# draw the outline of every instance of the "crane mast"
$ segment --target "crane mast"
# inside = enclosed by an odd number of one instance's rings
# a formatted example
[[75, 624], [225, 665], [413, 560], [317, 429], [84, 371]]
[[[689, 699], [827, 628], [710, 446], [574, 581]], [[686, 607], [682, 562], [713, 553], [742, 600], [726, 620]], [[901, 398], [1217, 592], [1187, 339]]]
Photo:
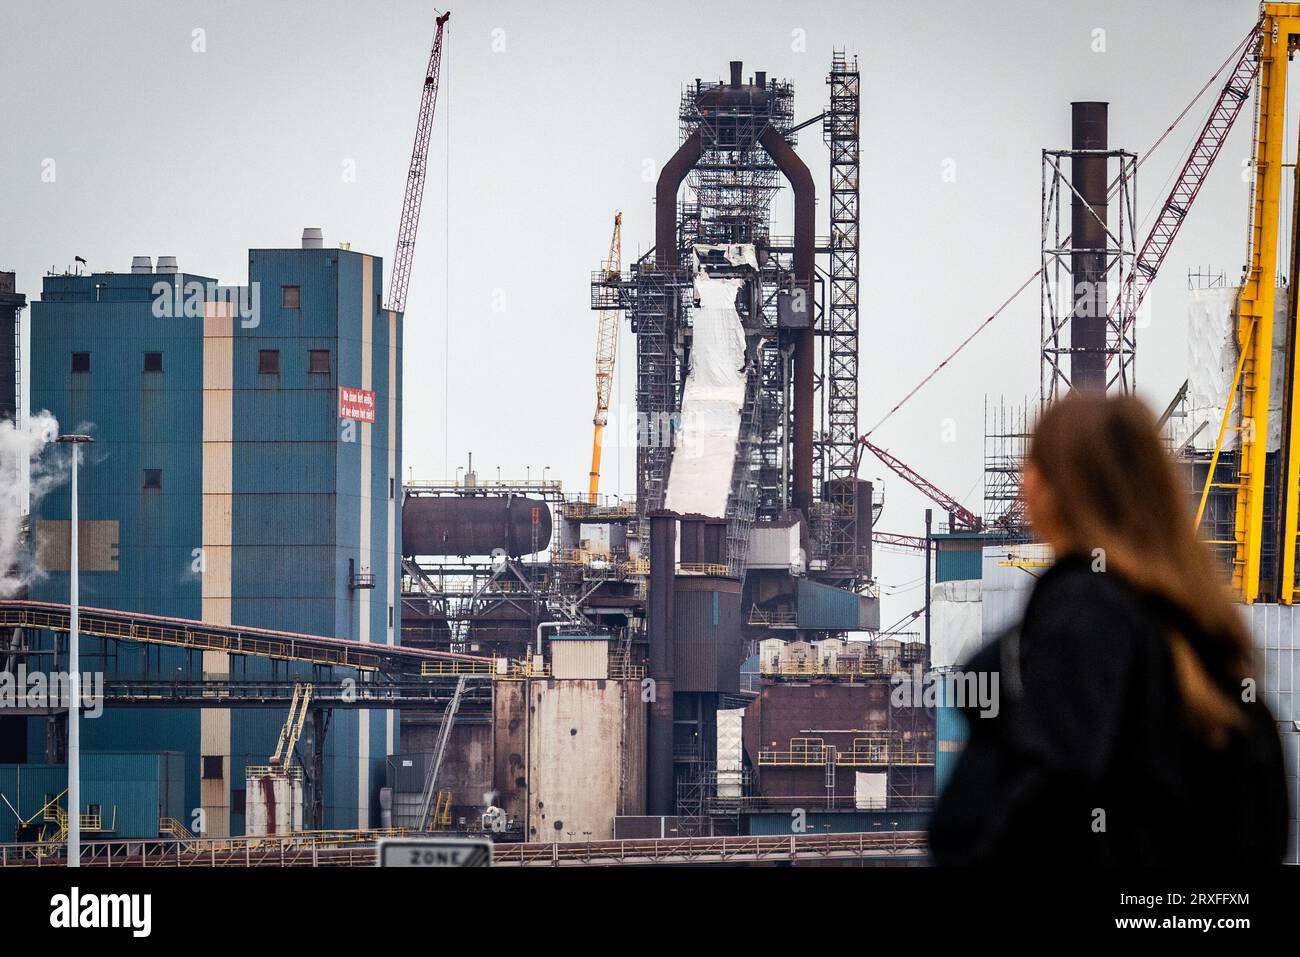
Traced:
[[[607, 422], [617, 350], [619, 311], [606, 309], [598, 311], [598, 318], [595, 379], [596, 385], [596, 402], [593, 423], [594, 428], [588, 498], [589, 504], [596, 504], [599, 484], [603, 434]], [[621, 272], [621, 212], [616, 212], [608, 257], [602, 265], [607, 280], [617, 280]]]
[[444, 33], [450, 14], [448, 10], [437, 18], [435, 35], [423, 84], [417, 123], [390, 282], [387, 306], [389, 310], [400, 312], [404, 311], [415, 247], [427, 170], [428, 147], [437, 97]]

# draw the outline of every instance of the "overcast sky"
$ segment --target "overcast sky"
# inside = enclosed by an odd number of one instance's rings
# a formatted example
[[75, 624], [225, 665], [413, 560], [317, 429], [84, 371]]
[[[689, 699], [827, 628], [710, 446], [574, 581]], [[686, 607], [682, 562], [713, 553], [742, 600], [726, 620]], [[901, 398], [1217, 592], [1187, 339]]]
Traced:
[[[623, 210], [625, 261], [652, 244], [653, 178], [679, 141], [676, 110], [682, 84], [725, 75], [730, 58], [794, 82], [799, 120], [823, 110], [832, 48], [859, 55], [862, 74], [862, 428], [871, 426], [1038, 266], [1041, 149], [1069, 146], [1070, 100], [1108, 100], [1112, 146], [1144, 153], [1237, 44], [1257, 15], [1249, 0], [1071, 0], [780, 2], [541, 3], [529, 0], [454, 6], [448, 32], [421, 229], [406, 317], [405, 460], [417, 478], [449, 476], [471, 450], [481, 477], [549, 474], [575, 492], [585, 487], [591, 439], [594, 333], [587, 278], [605, 254], [614, 210]], [[303, 226], [322, 226], [326, 241], [391, 259], [435, 8], [412, 0], [277, 2], [230, 0], [4, 0], [5, 54], [0, 60], [0, 177], [4, 190], [0, 268], [17, 270], [19, 290], [35, 299], [42, 275], [83, 256], [94, 270], [127, 271], [132, 254], [176, 255], [183, 270], [244, 283], [248, 247], [297, 246]], [[1035, 286], [872, 437], [973, 508], [980, 508], [984, 400], [1038, 395], [1038, 294]], [[1139, 334], [1140, 391], [1162, 408], [1185, 377], [1187, 270], [1199, 266], [1238, 274], [1246, 254], [1250, 122], [1240, 121], [1150, 295], [1152, 324]], [[1212, 102], [1208, 95], [1140, 171], [1137, 209], [1147, 223]], [[922, 604], [918, 557], [879, 554], [886, 625]], [[881, 529], [918, 533], [926, 501], [887, 472]], [[798, 150], [814, 171], [819, 193], [819, 234], [826, 232], [826, 151], [815, 125], [801, 134]], [[607, 448], [604, 489], [635, 489], [634, 450]], [[633, 363], [622, 362], [615, 402], [633, 410]], [[777, 232], [792, 231], [789, 189], [776, 201]], [[624, 323], [619, 356], [631, 360], [633, 343]], [[863, 477], [885, 473], [868, 455]]]

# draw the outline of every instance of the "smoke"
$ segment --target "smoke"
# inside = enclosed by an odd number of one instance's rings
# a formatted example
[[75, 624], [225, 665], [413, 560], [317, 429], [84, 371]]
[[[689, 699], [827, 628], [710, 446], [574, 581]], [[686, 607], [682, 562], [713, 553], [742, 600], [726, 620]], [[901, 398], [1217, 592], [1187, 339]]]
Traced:
[[52, 415], [43, 411], [30, 417], [22, 429], [10, 420], [0, 421], [0, 598], [13, 597], [38, 578], [40, 573], [34, 561], [34, 548], [27, 547], [22, 528], [25, 515], [66, 478], [66, 469], [59, 466], [59, 456], [44, 454], [58, 436], [58, 423]]

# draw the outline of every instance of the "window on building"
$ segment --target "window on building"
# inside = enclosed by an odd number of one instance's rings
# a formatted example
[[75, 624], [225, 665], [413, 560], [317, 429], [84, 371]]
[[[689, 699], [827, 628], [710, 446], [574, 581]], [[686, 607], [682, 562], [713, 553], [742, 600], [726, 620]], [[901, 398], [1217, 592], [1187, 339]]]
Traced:
[[314, 349], [309, 351], [309, 373], [330, 373], [330, 354], [329, 350], [318, 350]]
[[388, 627], [393, 627], [394, 610], [392, 605], [388, 605]]
[[280, 355], [278, 350], [259, 350], [259, 362], [258, 371], [262, 374], [279, 374], [280, 370]]
[[143, 488], [160, 490], [162, 486], [162, 481], [161, 477], [162, 473], [161, 469], [144, 469]]
[[296, 285], [285, 285], [281, 287], [282, 293], [282, 300], [281, 304], [282, 308], [291, 309], [300, 309], [300, 287]]
[[75, 373], [89, 373], [91, 370], [91, 354], [88, 352], [73, 352], [71, 362], [71, 371]]
[[145, 352], [143, 372], [163, 372], [163, 354], [160, 352]]
[[389, 479], [389, 497], [392, 501], [395, 497], [395, 480], [392, 476]]
[[231, 813], [237, 815], [242, 815], [246, 814], [246, 789], [231, 789]]
[[204, 755], [202, 758], [202, 779], [207, 780], [221, 780], [224, 776], [224, 766], [223, 757], [219, 755]]
[[97, 821], [102, 821], [102, 806], [99, 804], [87, 804], [85, 815], [91, 819], [92, 827], [95, 827]]

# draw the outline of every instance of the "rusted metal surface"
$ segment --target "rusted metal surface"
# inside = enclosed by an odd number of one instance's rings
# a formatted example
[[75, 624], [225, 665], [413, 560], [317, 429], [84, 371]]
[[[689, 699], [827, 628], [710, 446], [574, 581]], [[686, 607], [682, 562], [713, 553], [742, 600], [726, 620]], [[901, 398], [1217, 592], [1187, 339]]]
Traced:
[[549, 505], [541, 500], [512, 495], [456, 496], [408, 496], [402, 506], [402, 549], [406, 556], [488, 556], [499, 550], [513, 558], [548, 548], [552, 535], [552, 517]]
[[681, 184], [702, 153], [702, 137], [698, 128], [682, 144], [662, 169], [656, 185], [656, 264], [663, 269], [676, 268], [679, 264], [679, 253], [677, 245], [677, 194]]

